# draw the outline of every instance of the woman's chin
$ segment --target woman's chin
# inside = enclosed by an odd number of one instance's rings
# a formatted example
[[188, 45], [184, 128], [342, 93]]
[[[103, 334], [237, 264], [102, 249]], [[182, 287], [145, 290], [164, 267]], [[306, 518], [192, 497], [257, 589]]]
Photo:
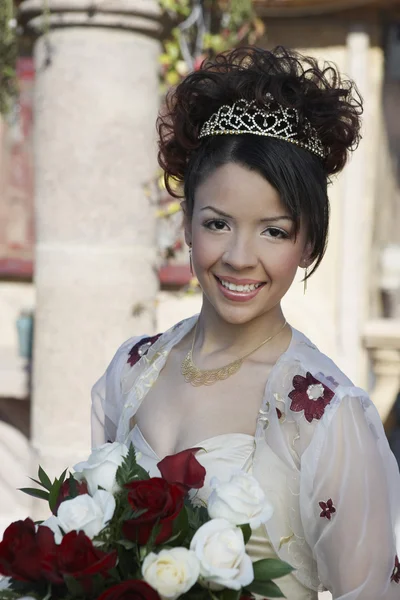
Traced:
[[257, 310], [253, 307], [240, 305], [236, 306], [230, 306], [222, 305], [219, 303], [214, 303], [213, 306], [216, 312], [221, 319], [225, 322], [234, 325], [244, 325], [250, 322], [259, 317], [267, 311], [264, 310]]

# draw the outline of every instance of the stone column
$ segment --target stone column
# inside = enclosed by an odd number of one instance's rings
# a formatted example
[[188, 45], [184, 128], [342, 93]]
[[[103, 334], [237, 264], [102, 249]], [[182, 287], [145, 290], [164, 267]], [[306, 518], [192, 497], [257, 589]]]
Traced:
[[364, 101], [364, 110], [362, 134], [363, 138], [358, 149], [352, 156], [344, 173], [344, 180], [341, 220], [341, 245], [339, 274], [338, 335], [340, 361], [349, 377], [358, 385], [367, 386], [367, 371], [366, 354], [362, 344], [363, 325], [369, 315], [370, 287], [373, 277], [371, 273], [371, 253], [373, 226], [372, 212], [375, 198], [376, 167], [378, 146], [376, 141], [379, 137], [380, 93], [381, 81], [375, 81], [377, 71], [380, 75], [382, 70], [377, 70], [372, 56], [368, 31], [361, 26], [349, 32], [347, 39], [348, 62], [346, 74], [355, 81]]
[[365, 344], [369, 351], [373, 365], [375, 379], [371, 397], [378, 410], [383, 422], [387, 419], [393, 407], [400, 390], [400, 319], [375, 319], [366, 323], [363, 330]]
[[[156, 0], [112, 0], [106, 3], [99, 0], [49, 0], [48, 34], [39, 37], [35, 47], [36, 82], [34, 111], [35, 199], [37, 241], [35, 271], [37, 302], [35, 329], [33, 390], [33, 444], [40, 462], [52, 475], [59, 474], [64, 467], [87, 456], [90, 448], [90, 388], [104, 371], [118, 346], [130, 336], [153, 332], [155, 296], [157, 291], [154, 210], [146, 196], [145, 186], [156, 175], [155, 121], [159, 103], [158, 82], [158, 5]], [[22, 20], [38, 32], [44, 24], [42, 0], [25, 0], [21, 6]]]

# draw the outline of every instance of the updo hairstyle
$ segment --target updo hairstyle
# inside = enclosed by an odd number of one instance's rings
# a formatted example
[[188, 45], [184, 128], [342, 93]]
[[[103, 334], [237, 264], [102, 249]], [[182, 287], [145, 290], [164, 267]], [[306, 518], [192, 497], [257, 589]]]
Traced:
[[[340, 172], [345, 165], [350, 151], [356, 148], [360, 139], [360, 116], [362, 112], [362, 100], [353, 82], [342, 79], [336, 68], [329, 63], [320, 67], [315, 59], [281, 47], [269, 51], [253, 47], [243, 47], [218, 56], [212, 61], [205, 61], [199, 70], [190, 74], [167, 95], [165, 108], [158, 118], [159, 149], [158, 160], [163, 169], [167, 190], [175, 197], [185, 196], [189, 218], [192, 214], [196, 188], [219, 167], [229, 163], [234, 163], [259, 173], [278, 191], [282, 202], [294, 220], [297, 235], [301, 218], [307, 229], [307, 233], [312, 249], [311, 259], [314, 264], [309, 276], [317, 269], [325, 252], [329, 221], [329, 204], [327, 189], [331, 176]], [[301, 140], [302, 124], [307, 120], [316, 131], [324, 147], [326, 158], [322, 159], [308, 150], [284, 140], [248, 134], [217, 136], [199, 139], [200, 128], [224, 104], [231, 105], [239, 99], [254, 100], [260, 108], [264, 107], [266, 93], [270, 93], [281, 106], [296, 108], [299, 118], [299, 135]]]

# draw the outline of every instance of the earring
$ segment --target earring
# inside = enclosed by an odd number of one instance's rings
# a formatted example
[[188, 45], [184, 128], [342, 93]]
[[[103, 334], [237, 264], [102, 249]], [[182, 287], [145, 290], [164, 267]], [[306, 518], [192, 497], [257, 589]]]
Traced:
[[304, 285], [304, 295], [306, 294], [307, 288], [307, 283], [308, 271], [308, 267], [305, 267], [305, 276], [303, 281]]
[[189, 255], [190, 271], [193, 276], [192, 256], [192, 248], [193, 247], [189, 246]]

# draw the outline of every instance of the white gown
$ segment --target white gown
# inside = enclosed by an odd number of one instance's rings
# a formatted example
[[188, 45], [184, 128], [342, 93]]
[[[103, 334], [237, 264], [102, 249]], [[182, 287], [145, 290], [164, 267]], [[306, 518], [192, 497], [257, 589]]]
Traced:
[[[195, 443], [208, 451], [197, 456], [207, 470], [205, 486], [201, 491], [202, 499], [206, 501], [210, 492], [209, 479], [214, 476], [226, 481], [234, 470], [243, 469], [256, 477], [274, 506], [274, 516], [253, 534], [247, 549], [253, 560], [277, 555], [296, 569], [293, 573], [277, 581], [288, 600], [316, 600], [318, 590], [329, 589], [335, 600], [400, 600], [400, 569], [397, 556], [400, 552], [400, 476], [396, 461], [389, 448], [378, 413], [365, 392], [353, 386], [332, 361], [324, 355], [300, 332], [293, 330], [291, 345], [277, 362], [269, 375], [253, 436], [235, 433], [217, 436]], [[160, 459], [146, 441], [137, 425], [131, 427], [134, 415], [158, 376], [171, 350], [194, 326], [197, 316], [176, 325], [156, 340], [131, 339], [121, 346], [104, 375], [93, 387], [92, 429], [94, 446], [113, 440], [133, 444], [141, 454], [140, 463], [152, 475], [158, 475], [157, 463]]]

